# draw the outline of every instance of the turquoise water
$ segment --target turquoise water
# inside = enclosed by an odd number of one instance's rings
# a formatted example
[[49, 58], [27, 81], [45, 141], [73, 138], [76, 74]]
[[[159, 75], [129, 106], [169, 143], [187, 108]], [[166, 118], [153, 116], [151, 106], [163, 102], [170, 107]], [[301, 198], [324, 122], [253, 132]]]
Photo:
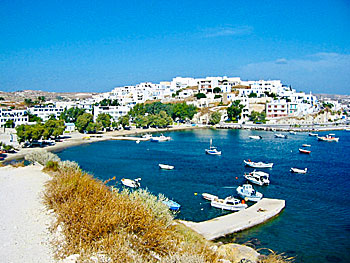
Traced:
[[[270, 174], [271, 185], [262, 187], [254, 186], [258, 191], [263, 193], [265, 197], [286, 199], [286, 208], [279, 216], [264, 224], [225, 238], [224, 242], [233, 238], [240, 243], [250, 241], [259, 248], [266, 247], [278, 252], [285, 252], [290, 256], [296, 256], [297, 262], [350, 262], [350, 196], [349, 185], [350, 167], [349, 162], [350, 132], [340, 131], [334, 133], [341, 138], [338, 143], [319, 142], [315, 137], [311, 137], [306, 133], [299, 133], [295, 135], [288, 135], [288, 139], [277, 139], [272, 132], [240, 130], [205, 130], [170, 132], [165, 136], [172, 136], [172, 141], [160, 143], [144, 142], [137, 144], [132, 141], [107, 141], [74, 147], [66, 149], [58, 154], [62, 159], [76, 160], [82, 168], [103, 180], [116, 176], [118, 182], [123, 178], [142, 178], [141, 187], [147, 188], [155, 194], [162, 193], [182, 205], [178, 218], [195, 221], [205, 220], [228, 213], [211, 207], [209, 202], [204, 201], [201, 197], [201, 193], [205, 192], [224, 197], [235, 194], [235, 188], [244, 182], [243, 174], [253, 169], [243, 166], [243, 160], [248, 159], [275, 163], [273, 169], [263, 169]], [[209, 138], [213, 138], [213, 144], [222, 150], [222, 156], [207, 156], [204, 151], [209, 145]], [[311, 155], [300, 154], [297, 149], [304, 143], [311, 144]], [[308, 168], [308, 174], [293, 174], [289, 172], [291, 167]], [[176, 166], [174, 170], [168, 171], [158, 169], [159, 162]], [[251, 135], [261, 135], [263, 140], [252, 140], [247, 137]]]

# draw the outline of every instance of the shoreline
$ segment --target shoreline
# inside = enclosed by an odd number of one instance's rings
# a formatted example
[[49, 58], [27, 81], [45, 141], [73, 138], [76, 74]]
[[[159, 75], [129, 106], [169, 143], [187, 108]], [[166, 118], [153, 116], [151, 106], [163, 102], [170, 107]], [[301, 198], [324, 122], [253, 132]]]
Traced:
[[[166, 132], [188, 130], [207, 128], [200, 126], [175, 126], [177, 127], [165, 128], [159, 128], [139, 129], [139, 128], [131, 130], [111, 131], [99, 134], [90, 134], [92, 135], [85, 134], [81, 134], [77, 132], [66, 135], [72, 137], [62, 142], [57, 142], [55, 145], [42, 148], [39, 147], [35, 148], [22, 148], [16, 153], [8, 153], [8, 156], [1, 162], [5, 163], [17, 160], [23, 159], [26, 155], [34, 150], [44, 149], [50, 152], [57, 152], [65, 149], [70, 147], [102, 141], [113, 140], [114, 137], [130, 135], [136, 135], [148, 133], [153, 133]], [[90, 139], [83, 139], [88, 137]]]
[[[115, 140], [115, 137], [120, 137], [128, 135], [137, 135], [149, 133], [156, 133], [187, 130], [211, 128], [218, 129], [234, 129], [251, 130], [270, 131], [274, 132], [276, 131], [287, 132], [292, 131], [299, 132], [336, 131], [349, 129], [349, 126], [340, 126], [307, 128], [286, 126], [278, 125], [265, 125], [243, 124], [229, 123], [227, 124], [212, 126], [197, 126], [199, 125], [193, 126], [181, 125], [168, 128], [152, 128], [146, 129], [138, 128], [131, 130], [110, 131], [99, 134], [83, 134], [76, 132], [69, 134], [70, 138], [62, 142], [59, 142], [52, 146], [48, 146], [43, 148], [21, 148], [18, 152], [13, 154], [9, 153], [7, 157], [1, 162], [5, 163], [22, 159], [30, 152], [37, 149], [44, 149], [50, 152], [57, 152], [67, 148], [85, 144], [109, 140]], [[88, 137], [90, 139], [83, 139]]]

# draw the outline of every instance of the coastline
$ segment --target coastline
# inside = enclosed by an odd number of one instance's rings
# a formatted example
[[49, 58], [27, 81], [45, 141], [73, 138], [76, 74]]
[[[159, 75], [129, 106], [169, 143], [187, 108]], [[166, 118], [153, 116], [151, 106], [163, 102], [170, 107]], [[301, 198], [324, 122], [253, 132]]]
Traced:
[[[168, 128], [158, 128], [140, 129], [138, 128], [130, 130], [112, 131], [107, 132], [99, 134], [90, 134], [92, 135], [85, 134], [81, 134], [77, 132], [72, 133], [67, 135], [72, 137], [66, 139], [62, 142], [59, 142], [52, 146], [48, 146], [43, 148], [21, 148], [18, 152], [13, 154], [9, 153], [5, 160], [2, 162], [9, 162], [17, 160], [23, 159], [26, 155], [34, 150], [40, 149], [44, 149], [50, 152], [56, 152], [71, 147], [85, 144], [103, 141], [109, 140], [113, 140], [114, 137], [130, 135], [138, 135], [148, 133], [168, 132], [173, 131], [189, 130], [206, 128], [201, 126], [193, 126], [181, 125], [177, 126]], [[90, 139], [85, 139], [88, 137]]]

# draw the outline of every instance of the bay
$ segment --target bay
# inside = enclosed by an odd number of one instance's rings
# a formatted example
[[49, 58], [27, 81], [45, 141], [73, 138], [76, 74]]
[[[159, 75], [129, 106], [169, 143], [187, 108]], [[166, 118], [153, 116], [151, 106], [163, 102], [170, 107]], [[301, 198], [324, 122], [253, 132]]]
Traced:
[[[285, 252], [290, 256], [296, 256], [296, 262], [350, 262], [350, 196], [349, 185], [350, 167], [349, 163], [350, 133], [343, 131], [334, 132], [341, 140], [337, 143], [318, 142], [315, 137], [311, 137], [306, 133], [288, 134], [288, 139], [274, 138], [274, 132], [242, 130], [223, 130], [202, 129], [189, 131], [171, 132], [163, 135], [172, 137], [171, 141], [162, 143], [142, 142], [137, 144], [133, 141], [106, 141], [68, 148], [58, 153], [61, 159], [77, 161], [82, 168], [103, 181], [115, 176], [118, 188], [122, 178], [142, 178], [140, 185], [155, 194], [161, 193], [181, 204], [181, 211], [176, 218], [194, 221], [206, 220], [229, 213], [212, 207], [200, 195], [204, 192], [211, 193], [223, 198], [229, 195], [236, 195], [235, 188], [245, 182], [242, 174], [254, 170], [244, 166], [243, 159], [257, 161], [274, 162], [273, 169], [263, 169], [270, 174], [271, 185], [262, 187], [253, 186], [266, 197], [286, 200], [286, 208], [279, 216], [260, 226], [226, 237], [221, 241], [228, 242], [233, 239], [237, 242], [242, 243], [249, 241], [259, 248], [269, 248], [277, 252]], [[205, 149], [209, 147], [209, 140], [223, 152], [221, 156], [205, 155]], [[308, 174], [293, 174], [289, 171], [291, 167], [308, 168]], [[300, 154], [298, 150], [305, 143], [310, 145], [311, 155]], [[158, 163], [174, 165], [175, 169], [169, 171], [158, 169]], [[258, 140], [248, 139], [250, 135], [260, 135], [264, 139]]]

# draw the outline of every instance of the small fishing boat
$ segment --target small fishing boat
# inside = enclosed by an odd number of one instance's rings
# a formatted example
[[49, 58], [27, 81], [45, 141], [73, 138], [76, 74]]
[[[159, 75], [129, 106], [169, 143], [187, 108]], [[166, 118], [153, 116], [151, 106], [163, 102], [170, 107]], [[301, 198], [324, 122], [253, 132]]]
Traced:
[[339, 137], [335, 137], [335, 134], [328, 134], [330, 135], [322, 136], [317, 136], [318, 140], [321, 141], [333, 142], [337, 142], [339, 141]]
[[256, 140], [261, 139], [263, 138], [260, 136], [249, 136], [250, 139], [258, 139]]
[[178, 211], [180, 209], [181, 205], [176, 202], [172, 200], [165, 200], [161, 202], [168, 206], [170, 210], [174, 211]]
[[255, 168], [272, 168], [273, 164], [274, 163], [269, 163], [257, 162], [253, 162], [249, 160], [248, 161], [244, 160], [244, 163], [248, 166]]
[[152, 135], [150, 134], [145, 134], [141, 136], [144, 140], [150, 140], [152, 137]]
[[269, 180], [269, 174], [261, 171], [258, 171], [254, 170], [254, 171], [248, 174], [244, 174], [244, 177], [252, 183], [262, 186], [263, 185], [269, 185], [270, 181]]
[[302, 144], [303, 147], [311, 147], [311, 145], [307, 144]]
[[121, 179], [122, 184], [125, 186], [132, 188], [136, 188], [140, 187], [140, 182], [139, 182], [141, 179], [142, 178], [138, 178], [134, 180], [130, 179], [122, 178], [124, 179]]
[[210, 201], [216, 198], [219, 198], [217, 196], [207, 193], [202, 193], [202, 197], [205, 199]]
[[280, 133], [276, 134], [273, 135], [277, 138], [285, 138], [286, 140], [287, 137], [288, 136]]
[[140, 142], [140, 140], [136, 140], [136, 144], [139, 144]]
[[244, 200], [240, 200], [231, 196], [229, 196], [224, 199], [216, 198], [212, 200], [211, 201], [211, 206], [216, 208], [225, 209], [223, 210], [237, 211], [242, 210], [248, 207], [247, 204], [245, 204]]
[[256, 202], [260, 201], [263, 196], [263, 194], [254, 190], [254, 188], [249, 184], [244, 184], [241, 186], [237, 187], [236, 192], [237, 190], [238, 195], [239, 195], [244, 199], [249, 201]]
[[299, 148], [299, 151], [300, 153], [309, 154], [312, 152], [310, 151], [305, 149]]
[[296, 132], [294, 131], [289, 131], [289, 134], [296, 135]]
[[303, 169], [296, 168], [292, 168], [289, 170], [293, 173], [306, 174], [307, 170], [307, 168]]
[[167, 170], [171, 170], [174, 169], [174, 166], [170, 165], [163, 164], [159, 164], [159, 168]]
[[206, 154], [213, 155], [221, 155], [221, 151], [218, 151], [216, 147], [212, 146], [212, 139], [210, 139], [210, 145], [209, 149], [205, 149]]
[[316, 133], [311, 133], [310, 131], [309, 136], [318, 136], [318, 134]]
[[162, 134], [160, 135], [162, 136], [154, 137], [153, 136], [150, 138], [151, 142], [162, 142], [171, 140], [171, 137], [167, 137]]

